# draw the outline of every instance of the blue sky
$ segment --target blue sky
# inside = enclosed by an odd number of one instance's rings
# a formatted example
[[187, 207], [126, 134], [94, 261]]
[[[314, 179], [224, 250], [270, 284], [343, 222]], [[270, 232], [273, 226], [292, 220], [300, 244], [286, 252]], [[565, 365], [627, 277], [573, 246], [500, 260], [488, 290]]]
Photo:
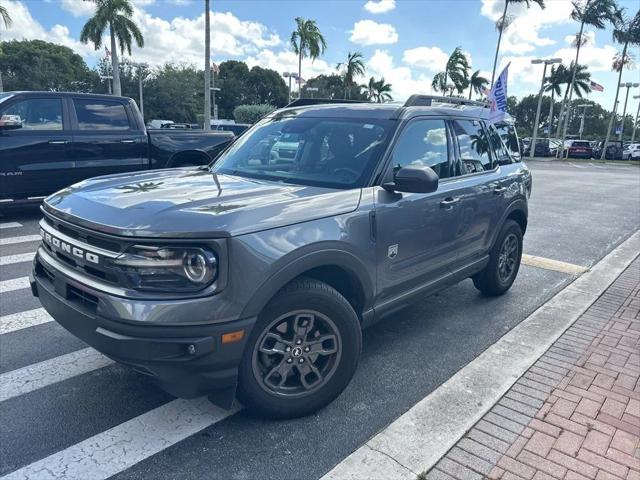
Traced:
[[[493, 24], [503, 10], [503, 0], [212, 0], [213, 20], [212, 42], [214, 61], [237, 59], [281, 71], [297, 70], [297, 62], [288, 45], [296, 16], [315, 19], [327, 39], [328, 49], [325, 55], [315, 62], [306, 61], [303, 66], [303, 78], [334, 71], [336, 63], [344, 60], [350, 50], [363, 52], [368, 68], [367, 76], [383, 77], [393, 85], [395, 99], [402, 100], [412, 93], [429, 93], [432, 76], [443, 69], [447, 55], [458, 45], [467, 53], [474, 67], [490, 75], [497, 34]], [[511, 61], [509, 93], [519, 96], [537, 92], [543, 68], [529, 64], [533, 57], [561, 57], [568, 63], [575, 53], [569, 42], [580, 26], [570, 20], [571, 4], [570, 0], [546, 0], [547, 8], [543, 11], [538, 6], [510, 5], [510, 11], [516, 19], [505, 33], [500, 60], [501, 66]], [[203, 52], [203, 0], [132, 0], [135, 6], [134, 20], [140, 24], [146, 39], [145, 49], [134, 49], [133, 59], [155, 65], [167, 62], [201, 64]], [[105, 53], [78, 42], [79, 31], [91, 12], [92, 4], [76, 0], [0, 0], [12, 13], [14, 24], [10, 30], [0, 32], [2, 38], [39, 38], [67, 45], [77, 51], [92, 65]], [[589, 42], [583, 49], [580, 62], [589, 65], [593, 79], [605, 86], [605, 93], [592, 93], [589, 97], [611, 109], [617, 76], [610, 70], [612, 56], [621, 48], [612, 42], [610, 29], [588, 33]], [[636, 67], [623, 73], [626, 81], [640, 81], [640, 53], [635, 49]], [[633, 15], [640, 4], [639, 0], [618, 0]]]

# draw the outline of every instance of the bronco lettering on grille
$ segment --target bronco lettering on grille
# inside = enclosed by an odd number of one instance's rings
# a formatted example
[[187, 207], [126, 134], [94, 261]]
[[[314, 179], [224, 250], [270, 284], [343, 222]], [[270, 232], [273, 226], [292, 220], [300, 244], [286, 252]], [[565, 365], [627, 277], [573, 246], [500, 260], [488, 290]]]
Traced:
[[40, 229], [40, 234], [44, 242], [45, 242], [55, 249], [98, 265], [100, 262], [99, 256], [96, 254], [82, 249], [63, 241]]

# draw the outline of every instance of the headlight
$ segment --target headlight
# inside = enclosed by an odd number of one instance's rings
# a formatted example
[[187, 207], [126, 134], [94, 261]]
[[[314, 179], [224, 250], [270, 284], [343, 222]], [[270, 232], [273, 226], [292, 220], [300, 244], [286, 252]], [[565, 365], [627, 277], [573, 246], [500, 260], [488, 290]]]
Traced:
[[124, 253], [114, 260], [114, 264], [119, 267], [128, 280], [131, 287], [137, 290], [172, 292], [197, 292], [207, 287], [217, 278], [218, 270], [217, 256], [212, 252], [204, 248], [190, 247], [166, 247], [132, 246]]

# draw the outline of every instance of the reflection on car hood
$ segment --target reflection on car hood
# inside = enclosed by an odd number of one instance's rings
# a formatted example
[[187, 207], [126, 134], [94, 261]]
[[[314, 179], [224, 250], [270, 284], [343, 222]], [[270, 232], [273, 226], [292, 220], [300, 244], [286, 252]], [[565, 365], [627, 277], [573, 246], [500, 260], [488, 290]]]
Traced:
[[361, 189], [345, 190], [286, 184], [211, 173], [205, 169], [186, 168], [161, 170], [146, 173], [114, 175], [87, 180], [51, 195], [45, 201], [43, 209], [59, 217], [88, 228], [117, 235], [143, 237], [188, 238], [212, 238], [238, 235], [350, 212], [358, 207]]

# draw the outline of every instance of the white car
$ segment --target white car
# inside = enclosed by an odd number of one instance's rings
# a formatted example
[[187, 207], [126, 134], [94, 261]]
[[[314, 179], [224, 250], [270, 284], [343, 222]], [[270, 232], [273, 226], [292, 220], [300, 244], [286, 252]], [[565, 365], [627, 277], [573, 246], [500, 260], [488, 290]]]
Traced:
[[640, 143], [629, 144], [624, 150], [622, 156], [624, 160], [640, 160]]

